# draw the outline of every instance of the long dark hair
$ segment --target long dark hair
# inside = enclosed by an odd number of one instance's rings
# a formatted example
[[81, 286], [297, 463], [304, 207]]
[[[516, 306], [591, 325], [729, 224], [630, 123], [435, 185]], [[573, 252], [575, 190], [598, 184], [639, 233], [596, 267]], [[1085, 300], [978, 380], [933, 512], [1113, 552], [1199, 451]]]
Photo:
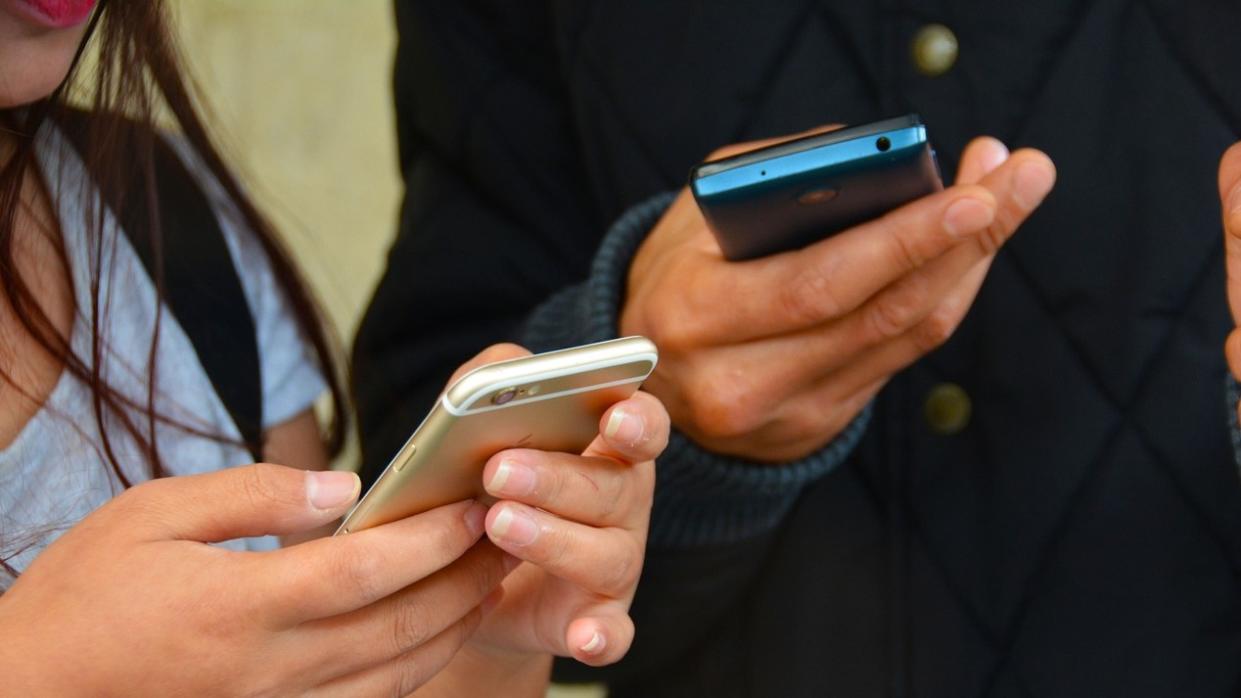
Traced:
[[[35, 136], [47, 122], [70, 118], [70, 96], [89, 113], [82, 155], [88, 172], [108, 172], [124, 161], [139, 172], [136, 196], [118, 189], [135, 185], [133, 177], [117, 177], [96, 181], [104, 200], [147, 206], [151, 243], [158, 250], [160, 235], [153, 162], [157, 123], [178, 129], [222, 187], [266, 252], [272, 270], [331, 389], [332, 415], [324, 438], [332, 455], [340, 452], [347, 423], [337, 347], [322, 320], [322, 315], [270, 224], [252, 203], [224, 163], [198, 113], [196, 92], [192, 91], [161, 0], [123, 1], [100, 0], [65, 82], [49, 97], [18, 109], [0, 110], [0, 127], [9, 131], [16, 148], [0, 171], [0, 286], [25, 330], [70, 373], [90, 388], [102, 443], [98, 444], [119, 481], [128, 488], [132, 483], [116, 457], [109, 431], [117, 424], [132, 436], [146, 455], [152, 478], [166, 474], [155, 438], [155, 425], [173, 421], [155, 411], [155, 362], [159, 320], [147, 359], [149, 381], [144, 404], [139, 404], [106, 383], [100, 371], [105, 341], [98, 307], [92, 314], [92, 357], [76, 357], [67, 338], [57, 331], [14, 262], [14, 231], [24, 180], [35, 169]], [[101, 244], [101, 211], [93, 213], [92, 244]], [[92, 270], [92, 299], [98, 305], [101, 269]], [[163, 297], [163, 275], [154, 269], [156, 290]], [[16, 386], [5, 367], [0, 366], [0, 378]], [[94, 67], [95, 75], [78, 75], [89, 62]], [[88, 50], [96, 52], [96, 62], [82, 60]], [[225, 441], [231, 440], [219, 434], [207, 435]], [[62, 246], [63, 268], [69, 268]], [[132, 419], [134, 410], [144, 418]]]

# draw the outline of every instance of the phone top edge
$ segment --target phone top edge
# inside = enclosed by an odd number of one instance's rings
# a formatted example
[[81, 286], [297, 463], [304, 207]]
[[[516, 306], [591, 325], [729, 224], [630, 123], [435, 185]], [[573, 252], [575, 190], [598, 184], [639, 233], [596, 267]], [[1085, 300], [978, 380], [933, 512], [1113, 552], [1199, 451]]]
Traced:
[[[847, 172], [847, 168], [866, 166], [870, 163], [890, 162], [909, 158], [929, 149], [924, 127], [919, 126], [901, 130], [881, 132], [864, 138], [857, 138], [815, 147], [726, 169], [707, 176], [695, 178], [691, 184], [692, 193], [700, 203], [705, 199], [748, 191], [755, 187], [779, 186], [787, 179]], [[874, 142], [882, 138], [888, 139], [888, 145], [881, 149]]]
[[579, 370], [592, 370], [643, 362], [649, 363], [648, 376], [658, 362], [658, 351], [653, 342], [642, 336], [631, 336], [496, 362], [476, 368], [460, 378], [444, 392], [441, 401], [445, 408], [458, 414], [470, 409], [475, 401], [493, 391], [514, 383], [533, 382], [555, 377], [563, 368], [563, 358], [572, 355]]
[[[469, 406], [462, 408], [455, 407], [447, 401], [446, 397], [441, 398], [441, 407], [454, 416], [459, 417], [504, 409], [510, 405], [527, 404], [623, 385], [635, 383], [642, 383], [649, 375], [650, 371], [646, 370], [642, 375], [552, 392], [534, 397], [525, 398], [519, 403], [509, 403], [476, 407], [477, 400], [473, 401]], [[621, 366], [636, 363], [646, 363], [653, 367], [654, 357], [635, 357], [631, 360], [613, 365]], [[501, 382], [488, 390], [480, 391], [483, 396], [501, 387], [507, 386], [511, 382]], [[606, 368], [612, 366], [601, 364], [587, 368]], [[528, 380], [539, 380], [538, 376]]]
[[730, 157], [701, 163], [691, 170], [690, 180], [693, 184], [703, 179], [749, 165], [777, 160], [792, 155], [849, 142], [885, 136], [891, 137], [892, 132], [909, 132], [922, 141], [926, 142], [926, 129], [917, 113], [823, 133], [813, 134], [765, 147], [752, 150]]

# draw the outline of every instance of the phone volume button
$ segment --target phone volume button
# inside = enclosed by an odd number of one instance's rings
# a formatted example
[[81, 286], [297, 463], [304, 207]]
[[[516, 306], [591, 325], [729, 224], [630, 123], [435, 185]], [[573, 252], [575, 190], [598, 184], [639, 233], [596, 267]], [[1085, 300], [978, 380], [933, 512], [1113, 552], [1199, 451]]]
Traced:
[[394, 470], [398, 472], [402, 471], [412, 457], [416, 454], [417, 448], [417, 444], [412, 442], [405, 447], [394, 465]]

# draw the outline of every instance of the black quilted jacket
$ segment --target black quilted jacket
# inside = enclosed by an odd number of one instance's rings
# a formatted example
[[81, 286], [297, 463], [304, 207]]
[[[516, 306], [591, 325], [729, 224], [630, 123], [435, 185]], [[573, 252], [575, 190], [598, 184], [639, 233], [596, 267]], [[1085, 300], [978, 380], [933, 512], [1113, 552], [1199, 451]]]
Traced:
[[[601, 673], [561, 666], [561, 676], [610, 681], [615, 694], [629, 696], [873, 696], [1059, 698], [1078, 696], [1241, 697], [1241, 479], [1228, 439], [1222, 343], [1229, 328], [1215, 175], [1219, 156], [1241, 133], [1241, 10], [1234, 0], [1054, 0], [1022, 3], [892, 0], [493, 3], [397, 2], [402, 41], [395, 75], [403, 170], [408, 187], [400, 236], [357, 342], [356, 375], [365, 454], [371, 474], [408, 434], [454, 367], [487, 343], [508, 339], [551, 345], [547, 333], [593, 339], [577, 298], [623, 278], [625, 255], [610, 248], [591, 266], [605, 230], [632, 205], [683, 185], [689, 168], [720, 144], [917, 111], [927, 124], [949, 180], [966, 140], [983, 133], [1046, 150], [1059, 166], [1058, 188], [998, 258], [964, 325], [947, 345], [896, 378], [879, 396], [861, 441], [835, 470], [793, 464], [764, 471], [682, 448], [663, 460], [651, 550], [635, 610], [638, 638], [629, 659]], [[741, 489], [718, 497], [753, 526], [685, 528], [686, 520], [722, 514], [688, 506], [697, 474], [707, 479], [756, 477], [752, 502]], [[912, 36], [931, 21], [948, 25], [960, 40], [959, 58], [943, 76], [925, 77], [909, 60]], [[929, 428], [923, 404], [943, 382], [961, 386], [973, 403], [968, 426], [950, 435]]]

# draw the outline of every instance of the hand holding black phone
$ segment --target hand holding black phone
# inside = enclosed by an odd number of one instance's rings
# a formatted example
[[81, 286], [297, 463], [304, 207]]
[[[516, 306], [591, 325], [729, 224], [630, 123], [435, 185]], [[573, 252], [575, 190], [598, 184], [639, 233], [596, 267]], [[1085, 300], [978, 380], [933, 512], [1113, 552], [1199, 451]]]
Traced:
[[696, 166], [690, 175], [690, 189], [727, 259], [734, 260], [750, 259], [803, 247], [835, 233], [879, 216], [910, 201], [944, 188], [925, 127], [915, 114], [812, 135]]

